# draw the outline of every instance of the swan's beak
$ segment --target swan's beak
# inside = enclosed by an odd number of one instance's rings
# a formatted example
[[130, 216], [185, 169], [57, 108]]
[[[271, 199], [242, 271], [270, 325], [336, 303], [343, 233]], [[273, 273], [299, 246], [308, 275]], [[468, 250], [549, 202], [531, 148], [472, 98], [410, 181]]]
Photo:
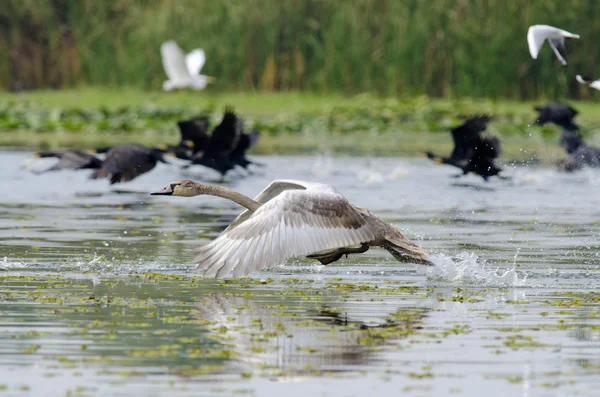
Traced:
[[206, 76], [206, 79], [207, 83], [214, 83], [216, 81], [216, 77], [210, 76]]
[[173, 186], [171, 185], [169, 185], [164, 188], [150, 193], [152, 195], [172, 195], [173, 193]]

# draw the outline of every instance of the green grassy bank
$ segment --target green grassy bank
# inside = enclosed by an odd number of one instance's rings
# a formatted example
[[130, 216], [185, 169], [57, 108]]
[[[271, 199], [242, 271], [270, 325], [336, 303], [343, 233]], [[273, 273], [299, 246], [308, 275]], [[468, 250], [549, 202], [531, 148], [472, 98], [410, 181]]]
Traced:
[[[217, 123], [225, 106], [233, 106], [244, 117], [246, 128], [258, 128], [262, 134], [256, 153], [270, 154], [311, 153], [325, 151], [340, 154], [383, 155], [416, 155], [424, 150], [433, 149], [443, 152], [451, 149], [450, 127], [460, 122], [462, 116], [486, 112], [495, 116], [489, 130], [502, 138], [505, 158], [525, 158], [536, 156], [542, 159], [554, 159], [562, 154], [557, 145], [557, 129], [551, 126], [542, 128], [530, 125], [536, 116], [531, 107], [542, 102], [497, 101], [465, 98], [454, 100], [433, 99], [426, 97], [387, 99], [365, 94], [353, 96], [305, 94], [292, 92], [282, 93], [243, 93], [179, 92], [169, 93], [131, 89], [117, 90], [89, 88], [76, 90], [30, 91], [19, 93], [0, 93], [0, 145], [34, 148], [55, 148], [62, 147], [83, 148], [127, 142], [137, 142], [148, 145], [178, 142], [177, 120], [202, 114], [210, 116], [213, 124]], [[600, 125], [600, 112], [596, 111], [597, 104], [586, 102], [573, 102], [573, 106], [580, 111], [579, 122], [585, 127]], [[587, 138], [591, 143], [596, 141], [592, 130]]]

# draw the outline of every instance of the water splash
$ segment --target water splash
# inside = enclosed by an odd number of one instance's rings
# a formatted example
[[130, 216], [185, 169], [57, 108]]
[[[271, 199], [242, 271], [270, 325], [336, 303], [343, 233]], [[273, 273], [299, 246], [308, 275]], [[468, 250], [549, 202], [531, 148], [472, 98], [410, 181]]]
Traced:
[[451, 283], [453, 285], [470, 285], [504, 287], [517, 287], [524, 286], [526, 281], [527, 276], [516, 271], [514, 263], [512, 267], [508, 269], [492, 268], [487, 266], [485, 260], [480, 260], [476, 254], [467, 252], [462, 252], [453, 257], [442, 254], [434, 254], [429, 259], [436, 265], [428, 269], [427, 274], [428, 281], [433, 282]]
[[382, 173], [372, 170], [364, 169], [359, 171], [357, 175], [358, 179], [367, 184], [380, 184], [384, 182], [385, 178]]
[[396, 180], [404, 178], [408, 176], [410, 172], [407, 168], [400, 166], [396, 166], [391, 172], [389, 176], [391, 180], [392, 179]]
[[330, 152], [326, 150], [322, 153], [319, 154], [315, 157], [313, 165], [311, 167], [311, 172], [314, 176], [321, 177], [327, 176], [331, 175], [334, 171], [335, 166], [334, 163], [333, 158]]

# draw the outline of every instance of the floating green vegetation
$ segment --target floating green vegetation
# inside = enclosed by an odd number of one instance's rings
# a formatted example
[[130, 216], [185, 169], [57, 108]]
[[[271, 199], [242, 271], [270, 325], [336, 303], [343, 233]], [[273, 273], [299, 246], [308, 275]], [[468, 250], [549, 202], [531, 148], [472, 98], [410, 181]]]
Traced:
[[[66, 147], [79, 148], [117, 144], [128, 140], [150, 145], [168, 142], [177, 142], [179, 138], [176, 121], [205, 114], [209, 116], [213, 125], [219, 120], [224, 106], [239, 103], [238, 109], [245, 119], [246, 129], [256, 128], [263, 134], [256, 151], [260, 153], [288, 153], [327, 148], [348, 154], [394, 154], [413, 155], [433, 146], [450, 149], [451, 143], [449, 128], [460, 122], [463, 116], [486, 112], [495, 116], [489, 131], [507, 138], [502, 142], [506, 152], [512, 156], [521, 156], [526, 148], [532, 156], [537, 151], [545, 151], [554, 156], [560, 154], [559, 148], [550, 149], [540, 143], [540, 138], [556, 139], [552, 127], [530, 128], [533, 113], [530, 104], [509, 103], [469, 99], [440, 100], [426, 97], [381, 99], [370, 95], [359, 95], [352, 98], [307, 96], [299, 98], [291, 94], [277, 94], [281, 104], [274, 109], [270, 95], [248, 94], [249, 99], [243, 95], [225, 94], [219, 97], [217, 103], [204, 99], [170, 103], [150, 102], [139, 99], [116, 106], [99, 105], [118, 102], [119, 92], [104, 92], [99, 100], [87, 101], [84, 97], [99, 95], [93, 90], [76, 91], [83, 99], [78, 103], [91, 103], [84, 106], [72, 103], [65, 106], [60, 92], [55, 94], [55, 100], [45, 101], [43, 105], [37, 105], [35, 93], [24, 97], [32, 100], [26, 100], [8, 95], [0, 99], [0, 131], [16, 133], [0, 136], [0, 145], [17, 145], [35, 147]], [[322, 106], [309, 105], [312, 101]], [[148, 99], [143, 93], [138, 97]]]
[[553, 345], [541, 343], [536, 338], [532, 336], [520, 335], [512, 335], [507, 337], [503, 344], [504, 346], [515, 350], [523, 348], [527, 349], [542, 348], [553, 347]]

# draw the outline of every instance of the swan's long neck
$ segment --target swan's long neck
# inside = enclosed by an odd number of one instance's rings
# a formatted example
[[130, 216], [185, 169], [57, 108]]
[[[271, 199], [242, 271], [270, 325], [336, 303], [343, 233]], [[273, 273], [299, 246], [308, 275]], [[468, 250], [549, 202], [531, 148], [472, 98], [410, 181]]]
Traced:
[[240, 193], [230, 189], [223, 187], [219, 186], [198, 184], [197, 183], [196, 187], [198, 194], [202, 194], [216, 196], [224, 198], [232, 201], [244, 207], [253, 212], [255, 212], [261, 205], [261, 204], [246, 196]]

